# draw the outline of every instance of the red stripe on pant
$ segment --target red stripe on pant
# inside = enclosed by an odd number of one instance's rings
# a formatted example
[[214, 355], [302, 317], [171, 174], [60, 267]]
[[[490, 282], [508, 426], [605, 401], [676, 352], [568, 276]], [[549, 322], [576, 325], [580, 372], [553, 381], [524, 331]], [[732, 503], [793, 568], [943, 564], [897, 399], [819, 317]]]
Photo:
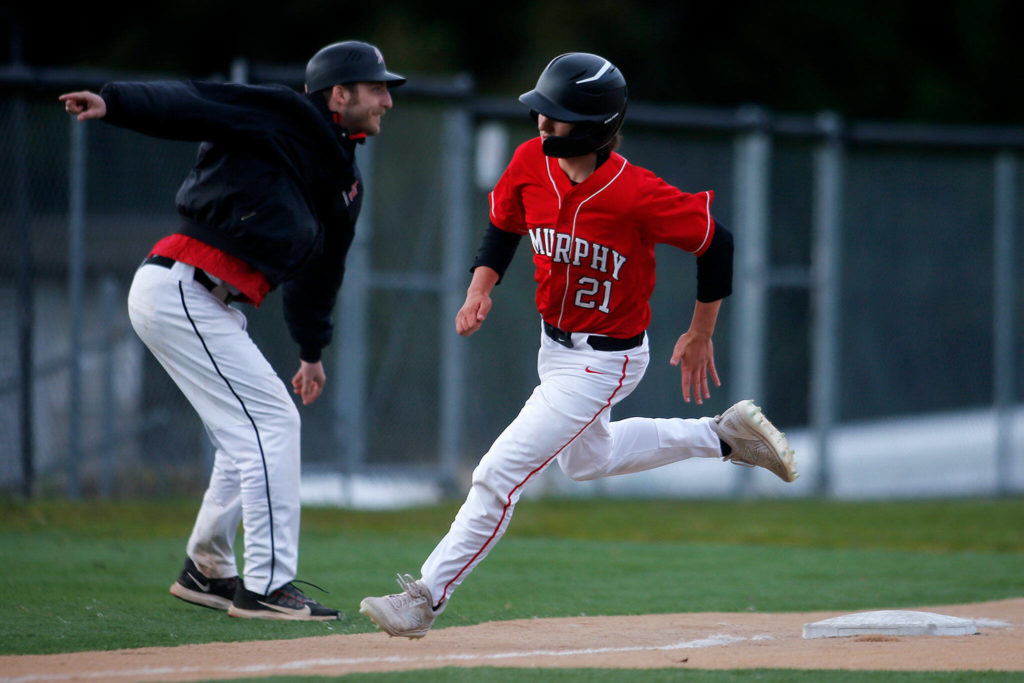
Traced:
[[551, 456], [527, 475], [523, 480], [512, 489], [508, 495], [497, 525], [489, 538], [470, 560], [445, 586], [440, 599], [436, 602], [435, 606], [444, 602], [447, 598], [450, 587], [476, 560], [488, 547], [494, 539], [502, 525], [512, 503], [513, 494], [522, 487], [536, 474], [541, 471], [569, 445], [585, 431], [605, 410], [609, 409], [615, 396], [623, 385], [630, 356], [626, 355], [624, 361], [618, 384], [605, 403], [585, 425]]

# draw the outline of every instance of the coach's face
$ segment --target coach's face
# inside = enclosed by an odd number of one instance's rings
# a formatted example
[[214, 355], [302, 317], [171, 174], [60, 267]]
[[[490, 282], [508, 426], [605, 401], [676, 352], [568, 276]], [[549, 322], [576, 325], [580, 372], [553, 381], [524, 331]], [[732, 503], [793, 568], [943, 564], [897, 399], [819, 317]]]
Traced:
[[340, 115], [342, 125], [352, 134], [378, 135], [381, 129], [381, 117], [394, 105], [386, 84], [382, 82], [360, 82], [346, 86], [335, 86], [329, 107]]
[[537, 123], [539, 132], [542, 139], [551, 136], [562, 137], [567, 136], [574, 126], [574, 123], [560, 121], [546, 117], [542, 114], [538, 114]]

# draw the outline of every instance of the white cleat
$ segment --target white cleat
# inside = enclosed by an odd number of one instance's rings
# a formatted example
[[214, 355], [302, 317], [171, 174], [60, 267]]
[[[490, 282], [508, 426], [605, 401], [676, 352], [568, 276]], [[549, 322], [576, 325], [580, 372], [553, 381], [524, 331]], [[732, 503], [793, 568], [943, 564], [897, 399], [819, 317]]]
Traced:
[[403, 592], [381, 597], [366, 597], [361, 602], [359, 612], [368, 617], [382, 630], [393, 636], [400, 636], [412, 639], [421, 638], [426, 635], [435, 620], [445, 609], [447, 601], [435, 610], [429, 590], [422, 580], [413, 580], [412, 576], [399, 574], [397, 580]]
[[761, 409], [750, 400], [743, 400], [733, 405], [720, 416], [716, 416], [711, 426], [720, 439], [731, 448], [731, 453], [723, 458], [740, 465], [751, 467], [757, 466], [769, 470], [784, 481], [793, 482], [798, 476], [794, 454], [784, 434], [777, 429], [764, 415]]

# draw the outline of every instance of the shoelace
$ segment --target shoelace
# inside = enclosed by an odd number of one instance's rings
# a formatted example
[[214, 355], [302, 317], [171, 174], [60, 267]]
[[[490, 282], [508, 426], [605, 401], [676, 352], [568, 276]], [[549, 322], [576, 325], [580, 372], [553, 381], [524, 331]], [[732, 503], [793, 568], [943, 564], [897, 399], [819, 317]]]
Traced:
[[291, 582], [278, 590], [286, 590], [290, 587], [293, 591], [303, 597], [307, 597], [303, 591], [294, 584], [300, 583], [316, 589], [326, 594], [330, 592], [317, 585], [307, 581], [295, 579]]
[[392, 605], [398, 608], [405, 606], [415, 606], [428, 601], [427, 595], [421, 586], [417, 585], [411, 575], [407, 574], [403, 575], [399, 573], [397, 576], [397, 582], [403, 592], [387, 596]]

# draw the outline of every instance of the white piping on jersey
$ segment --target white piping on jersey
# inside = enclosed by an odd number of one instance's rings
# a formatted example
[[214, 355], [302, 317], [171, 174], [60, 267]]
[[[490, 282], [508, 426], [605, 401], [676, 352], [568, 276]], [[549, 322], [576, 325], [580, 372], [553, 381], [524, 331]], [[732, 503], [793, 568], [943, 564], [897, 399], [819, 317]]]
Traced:
[[558, 190], [557, 185], [555, 179], [552, 174], [551, 169], [551, 164], [550, 157], [545, 157], [547, 173], [552, 186], [554, 192], [558, 201], [558, 210], [560, 211], [562, 203], [562, 198]]
[[580, 84], [588, 82], [593, 81], [599, 80], [604, 74], [612, 65], [608, 60], [604, 60], [604, 64], [594, 76], [576, 81], [576, 84]]
[[710, 213], [710, 208], [711, 196], [709, 191], [705, 191], [706, 198], [706, 208], [707, 224], [705, 237], [699, 246], [694, 251], [694, 253], [699, 252], [707, 242], [712, 228], [712, 221]]
[[[572, 222], [571, 239], [574, 243], [576, 226], [578, 215], [583, 205], [595, 197], [609, 187], [620, 176], [628, 162], [623, 158], [623, 164], [608, 183], [580, 202], [575, 210]], [[565, 304], [569, 291], [569, 273], [571, 265], [571, 259], [566, 262], [565, 288], [556, 327], [562, 328], [562, 320], [564, 313]], [[551, 173], [549, 161], [548, 167], [549, 177]]]

